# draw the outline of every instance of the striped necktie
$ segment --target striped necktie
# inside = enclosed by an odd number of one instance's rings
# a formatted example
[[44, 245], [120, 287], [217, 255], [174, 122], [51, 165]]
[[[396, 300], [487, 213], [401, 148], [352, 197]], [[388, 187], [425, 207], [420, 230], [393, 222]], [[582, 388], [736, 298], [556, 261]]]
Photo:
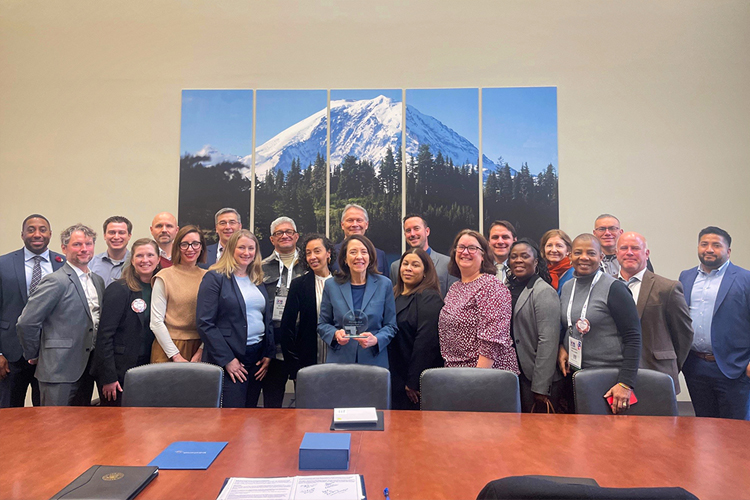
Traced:
[[33, 257], [34, 265], [32, 270], [32, 274], [31, 281], [29, 287], [29, 296], [35, 291], [38, 286], [40, 282], [42, 277], [41, 262], [44, 259], [39, 255]]

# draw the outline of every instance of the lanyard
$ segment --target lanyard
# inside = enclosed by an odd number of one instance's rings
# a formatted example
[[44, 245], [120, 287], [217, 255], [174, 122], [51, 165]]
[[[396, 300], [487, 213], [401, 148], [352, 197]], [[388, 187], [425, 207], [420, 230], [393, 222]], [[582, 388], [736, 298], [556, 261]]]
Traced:
[[[603, 274], [603, 270], [598, 270], [592, 281], [591, 285], [589, 289], [588, 294], [582, 308], [581, 313], [581, 319], [586, 319], [586, 314], [588, 305], [590, 298], [591, 293], [594, 287]], [[573, 324], [572, 319], [572, 308], [575, 292], [577, 281], [575, 277], [567, 310], [567, 316], [568, 328], [572, 328]]]
[[[278, 252], [274, 251], [274, 253], [278, 260], [279, 264], [279, 278], [277, 282], [277, 289], [281, 288], [282, 286], [283, 273], [285, 266]], [[287, 281], [286, 288], [289, 289], [291, 281], [293, 277], [293, 270], [294, 266], [297, 262], [298, 258], [298, 251], [299, 250], [295, 249], [294, 256], [291, 267], [289, 269], [287, 276]]]

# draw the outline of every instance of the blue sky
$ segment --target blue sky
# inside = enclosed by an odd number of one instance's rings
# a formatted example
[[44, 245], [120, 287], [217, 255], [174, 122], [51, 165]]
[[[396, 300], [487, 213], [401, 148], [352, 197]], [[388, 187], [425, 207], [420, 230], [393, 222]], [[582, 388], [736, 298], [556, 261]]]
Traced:
[[407, 106], [413, 106], [422, 113], [434, 117], [478, 147], [478, 88], [468, 88], [466, 89], [407, 89], [406, 96]]
[[180, 154], [187, 152], [194, 153], [209, 144], [225, 154], [233, 154], [244, 156], [252, 152], [252, 90], [182, 90], [181, 136]]
[[500, 155], [512, 168], [519, 169], [523, 162], [527, 162], [532, 174], [536, 174], [545, 169], [550, 162], [558, 169], [557, 128], [557, 104], [555, 87], [535, 87], [531, 88], [483, 88], [483, 153], [495, 163]]
[[260, 146], [280, 132], [315, 113], [327, 107], [327, 90], [258, 90], [257, 100], [256, 127], [256, 146]]

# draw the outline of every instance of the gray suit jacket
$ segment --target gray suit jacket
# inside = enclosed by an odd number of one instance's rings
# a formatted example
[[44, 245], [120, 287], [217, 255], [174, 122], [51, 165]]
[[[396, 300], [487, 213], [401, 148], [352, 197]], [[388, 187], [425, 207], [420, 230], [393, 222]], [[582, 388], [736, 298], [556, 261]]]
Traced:
[[535, 282], [532, 288], [524, 288], [516, 303], [513, 313], [512, 327], [516, 350], [521, 371], [531, 382], [531, 391], [540, 394], [549, 395], [552, 382], [560, 379], [562, 375], [557, 369], [557, 356], [560, 339], [560, 299], [554, 288], [539, 277]]
[[[58, 270], [44, 277], [35, 292], [30, 296], [16, 327], [26, 360], [39, 358], [35, 376], [40, 382], [55, 383], [72, 383], [77, 381], [83, 373], [94, 345], [95, 335], [94, 326], [86, 297], [79, 279], [68, 262]], [[102, 278], [92, 272], [94, 283], [101, 305], [105, 286]]]
[[690, 350], [694, 334], [691, 316], [683, 292], [682, 284], [678, 281], [670, 280], [647, 270], [644, 274], [636, 307], [641, 320], [642, 338], [641, 367], [659, 371], [670, 375], [674, 382], [676, 394], [680, 393], [678, 374]]
[[[440, 285], [441, 297], [444, 299], [450, 286], [459, 279], [448, 273], [448, 264], [450, 260], [448, 256], [439, 253], [432, 249], [430, 256], [433, 263], [435, 265]], [[390, 269], [390, 277], [395, 287], [398, 277], [398, 267], [400, 263], [400, 259], [393, 262]]]

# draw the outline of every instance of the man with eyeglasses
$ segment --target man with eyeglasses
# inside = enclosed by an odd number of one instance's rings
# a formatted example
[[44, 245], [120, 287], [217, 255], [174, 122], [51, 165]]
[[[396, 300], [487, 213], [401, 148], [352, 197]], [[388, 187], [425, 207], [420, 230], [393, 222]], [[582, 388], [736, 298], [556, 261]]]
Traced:
[[[593, 233], [600, 242], [603, 255], [601, 262], [601, 266], [602, 270], [613, 277], [617, 278], [620, 272], [620, 265], [617, 259], [617, 241], [624, 231], [620, 226], [620, 222], [618, 218], [613, 215], [604, 213], [598, 216], [595, 221]], [[654, 271], [653, 266], [648, 258], [645, 267], [652, 272]]]
[[215, 229], [219, 239], [217, 243], [207, 246], [206, 250], [207, 254], [207, 259], [205, 264], [198, 264], [202, 268], [207, 269], [219, 260], [226, 245], [231, 236], [237, 231], [242, 229], [241, 218], [239, 213], [233, 208], [226, 207], [219, 210], [215, 215]]
[[289, 373], [283, 357], [280, 343], [281, 335], [280, 328], [281, 320], [286, 303], [289, 287], [292, 280], [305, 272], [297, 246], [299, 236], [297, 232], [295, 223], [290, 217], [279, 217], [270, 224], [270, 240], [274, 247], [273, 253], [262, 261], [262, 265], [264, 276], [264, 282], [269, 299], [273, 300], [273, 317], [274, 333], [276, 341], [276, 356], [270, 363], [266, 377], [262, 380], [263, 402], [265, 408], [281, 408], [283, 401], [286, 383]]

